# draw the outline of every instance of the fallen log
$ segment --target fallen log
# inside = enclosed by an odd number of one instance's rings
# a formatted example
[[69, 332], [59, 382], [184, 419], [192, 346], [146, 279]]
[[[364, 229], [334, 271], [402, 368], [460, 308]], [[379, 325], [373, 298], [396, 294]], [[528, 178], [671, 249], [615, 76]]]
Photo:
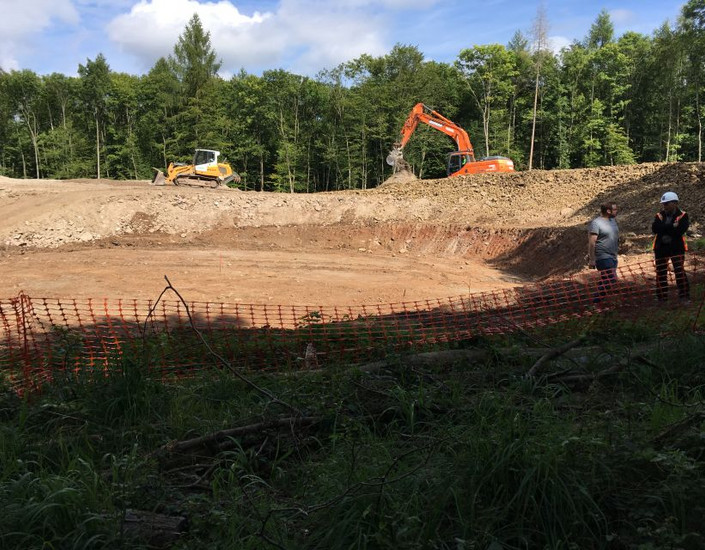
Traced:
[[219, 431], [194, 438], [186, 440], [170, 442], [158, 448], [155, 453], [163, 468], [169, 469], [180, 465], [197, 462], [205, 457], [212, 457], [225, 450], [229, 450], [235, 446], [233, 439], [256, 435], [266, 435], [267, 431], [284, 429], [291, 431], [312, 425], [318, 422], [321, 418], [296, 416], [275, 419]]
[[128, 509], [123, 517], [121, 527], [126, 538], [143, 542], [154, 548], [168, 548], [174, 544], [188, 528], [188, 520], [182, 516], [172, 516], [146, 511]]
[[568, 351], [580, 345], [585, 339], [586, 335], [581, 335], [576, 339], [561, 346], [550, 350], [538, 359], [527, 373], [527, 377], [533, 377], [541, 366], [548, 361], [564, 354]]

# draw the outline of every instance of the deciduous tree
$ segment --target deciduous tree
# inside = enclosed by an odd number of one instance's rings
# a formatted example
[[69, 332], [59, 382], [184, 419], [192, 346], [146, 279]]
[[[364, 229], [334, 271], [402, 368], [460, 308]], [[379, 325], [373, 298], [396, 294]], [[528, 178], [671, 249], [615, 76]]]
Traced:
[[88, 59], [86, 65], [79, 65], [78, 72], [82, 82], [82, 94], [83, 100], [88, 110], [92, 114], [95, 127], [96, 161], [97, 178], [101, 179], [101, 134], [105, 132], [103, 126], [106, 114], [108, 98], [111, 89], [110, 68], [103, 54], [99, 54], [94, 61]]
[[465, 49], [461, 51], [455, 64], [465, 76], [469, 90], [481, 114], [485, 146], [485, 154], [490, 155], [491, 128], [493, 109], [505, 109], [512, 90], [511, 79], [516, 73], [516, 68], [512, 56], [505, 47], [499, 44], [494, 44], [483, 46], [476, 46], [470, 49]]

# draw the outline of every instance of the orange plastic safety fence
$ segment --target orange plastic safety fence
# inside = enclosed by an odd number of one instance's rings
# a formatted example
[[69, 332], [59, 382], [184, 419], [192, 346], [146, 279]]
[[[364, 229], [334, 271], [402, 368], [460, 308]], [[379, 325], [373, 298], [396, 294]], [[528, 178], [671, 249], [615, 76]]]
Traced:
[[[204, 367], [222, 367], [223, 360], [236, 369], [324, 368], [326, 364], [367, 362], [392, 353], [419, 349], [487, 336], [527, 332], [557, 325], [565, 333], [583, 328], [586, 322], [615, 318], [638, 322], [658, 329], [667, 318], [682, 317], [689, 329], [695, 328], [703, 308], [704, 256], [688, 253], [684, 263], [686, 277], [675, 277], [671, 263], [660, 297], [668, 300], [658, 301], [656, 269], [652, 260], [620, 267], [614, 279], [608, 272], [594, 272], [491, 292], [473, 293], [457, 297], [400, 303], [337, 307], [297, 306], [195, 302], [185, 304], [175, 296], [158, 301], [33, 298], [24, 294], [0, 301], [0, 374], [11, 387], [32, 389], [58, 377], [93, 376], [146, 362], [155, 376], [187, 376]], [[678, 294], [686, 294], [685, 280], [695, 301], [678, 300]]]

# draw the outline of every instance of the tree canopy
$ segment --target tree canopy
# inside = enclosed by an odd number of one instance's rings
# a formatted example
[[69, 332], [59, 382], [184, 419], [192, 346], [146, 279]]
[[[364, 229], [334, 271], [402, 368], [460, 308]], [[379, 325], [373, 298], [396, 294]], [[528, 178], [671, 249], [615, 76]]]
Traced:
[[[599, 12], [586, 37], [555, 53], [546, 44], [547, 16], [539, 12], [531, 40], [518, 31], [507, 45], [491, 44], [460, 48], [455, 63], [430, 62], [416, 46], [398, 44], [382, 57], [363, 55], [310, 78], [282, 70], [265, 71], [260, 77], [243, 71], [226, 80], [217, 74], [222, 65], [198, 16], [194, 15], [175, 42], [172, 55], [158, 60], [146, 75], [136, 76], [113, 72], [102, 53], [78, 67], [78, 76], [38, 75], [29, 70], [0, 72], [0, 174], [16, 177], [79, 177], [150, 178], [153, 167], [163, 168], [171, 161], [188, 161], [195, 148], [217, 148], [243, 179], [243, 188], [300, 192], [374, 187], [391, 175], [385, 159], [413, 105], [423, 101], [467, 130], [479, 155], [510, 155], [518, 169], [582, 167], [652, 161], [702, 160], [703, 101], [705, 58], [705, 0], [689, 0], [683, 7], [676, 26], [665, 23], [649, 36], [630, 31], [617, 37], [608, 11]], [[445, 157], [455, 146], [446, 136], [422, 124], [407, 145], [404, 155], [418, 174], [427, 177], [445, 176]]]

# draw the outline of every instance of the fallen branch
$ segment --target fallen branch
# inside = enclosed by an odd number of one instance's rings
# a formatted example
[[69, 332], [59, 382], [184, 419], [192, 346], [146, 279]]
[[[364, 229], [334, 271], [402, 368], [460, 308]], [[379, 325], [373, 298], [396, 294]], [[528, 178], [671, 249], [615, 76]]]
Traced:
[[[202, 467], [204, 462], [208, 461], [222, 453], [238, 447], [247, 448], [259, 446], [258, 456], [270, 437], [266, 433], [262, 436], [263, 432], [285, 429], [295, 435], [294, 429], [310, 426], [320, 421], [319, 417], [309, 417], [295, 416], [266, 421], [244, 426], [219, 431], [195, 438], [167, 443], [152, 453], [159, 462], [162, 470], [173, 472], [196, 467]], [[188, 487], [198, 486], [210, 473], [213, 469], [212, 464], [195, 482], [189, 483]], [[252, 437], [257, 435], [261, 437], [252, 442]], [[241, 439], [249, 436], [251, 440], [245, 441]]]
[[566, 353], [568, 351], [580, 345], [585, 340], [586, 336], [585, 334], [581, 334], [578, 338], [559, 347], [550, 350], [538, 359], [527, 373], [527, 377], [533, 377], [541, 366], [547, 362]]
[[591, 382], [604, 377], [614, 374], [624, 368], [626, 363], [620, 362], [600, 372], [587, 374], [573, 374], [561, 376], [562, 375], [551, 375], [551, 380], [563, 383], [570, 383]]
[[[452, 350], [445, 350], [421, 353], [412, 355], [396, 356], [390, 359], [376, 361], [354, 366], [364, 373], [370, 373], [401, 364], [413, 368], [447, 367], [460, 363], [478, 363], [487, 361], [498, 356], [506, 360], [521, 359], [528, 357], [540, 357], [546, 353], [546, 349], [538, 348], [525, 348], [521, 349], [512, 347], [492, 350], [478, 349]], [[575, 348], [569, 356], [580, 355], [586, 355], [599, 352], [603, 349], [598, 346]]]
[[184, 516], [172, 516], [139, 510], [127, 510], [122, 521], [122, 531], [127, 539], [135, 539], [148, 543], [151, 548], [164, 548], [171, 547], [187, 529], [188, 522]]
[[652, 439], [651, 442], [657, 448], [663, 447], [667, 441], [676, 439], [681, 434], [686, 431], [691, 427], [705, 421], [705, 411], [698, 411], [675, 423], [669, 426], [659, 434]]
[[404, 365], [413, 368], [424, 368], [442, 366], [446, 366], [462, 362], [473, 362], [484, 361], [490, 357], [490, 353], [486, 350], [444, 350], [440, 351], [427, 352], [395, 358], [391, 360], [381, 360], [357, 366], [360, 371], [368, 373], [375, 372], [403, 361]]
[[163, 446], [158, 450], [166, 453], [179, 454], [187, 453], [191, 452], [195, 449], [207, 449], [215, 446], [224, 441], [234, 438], [241, 437], [255, 433], [259, 433], [265, 430], [274, 428], [278, 429], [283, 427], [290, 428], [312, 425], [320, 420], [318, 417], [307, 417], [298, 416], [277, 419], [215, 432], [210, 434], [187, 440], [172, 442]]

